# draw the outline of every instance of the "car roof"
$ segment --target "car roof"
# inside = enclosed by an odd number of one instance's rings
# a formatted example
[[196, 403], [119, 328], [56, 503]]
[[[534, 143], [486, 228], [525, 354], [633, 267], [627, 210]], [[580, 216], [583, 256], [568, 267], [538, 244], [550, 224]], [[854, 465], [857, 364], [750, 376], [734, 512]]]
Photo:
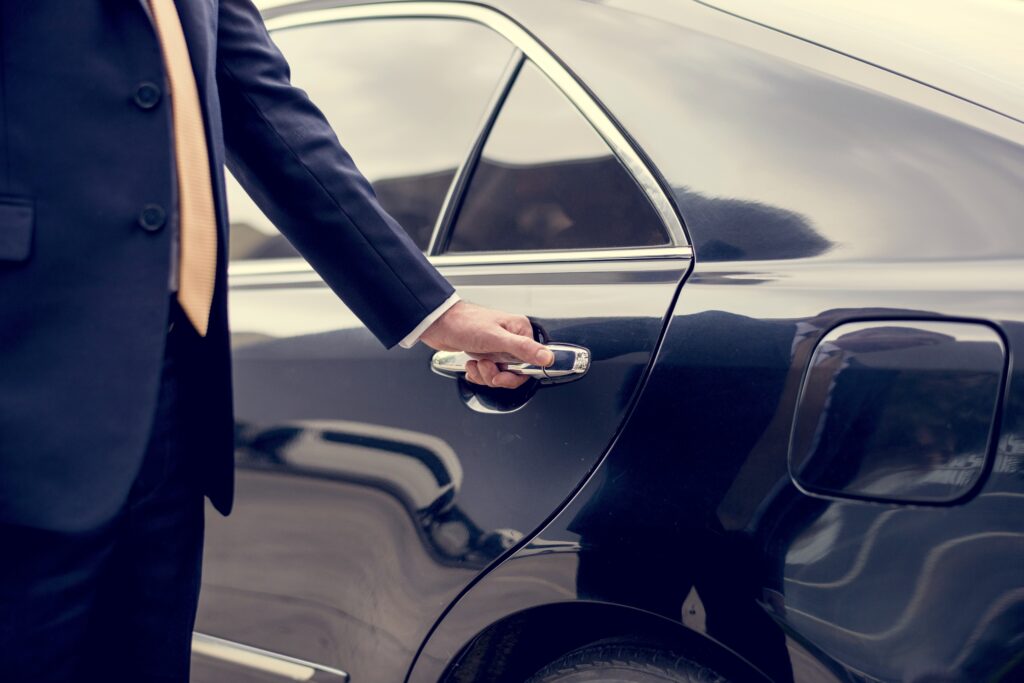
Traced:
[[[604, 5], [670, 22], [677, 20], [680, 5], [703, 5], [831, 49], [954, 95], [1024, 123], [1024, 0], [585, 0], [558, 0], [561, 5]], [[256, 0], [256, 5], [275, 14], [297, 8], [368, 4], [381, 0]], [[486, 0], [480, 4], [490, 5], [513, 16], [518, 15], [516, 0]], [[544, 20], [535, 13], [532, 20]]]
[[608, 3], [657, 17], [675, 5], [694, 2], [716, 9], [853, 57], [955, 95], [1024, 122], [1024, 2], [1017, 0], [663, 0], [636, 3], [629, 0], [610, 0]]

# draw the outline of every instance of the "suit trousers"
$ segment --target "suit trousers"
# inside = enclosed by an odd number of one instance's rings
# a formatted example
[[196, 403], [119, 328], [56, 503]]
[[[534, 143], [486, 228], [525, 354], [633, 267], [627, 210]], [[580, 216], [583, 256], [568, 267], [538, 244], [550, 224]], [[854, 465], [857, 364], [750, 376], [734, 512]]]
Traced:
[[67, 682], [180, 682], [188, 680], [191, 638], [199, 594], [202, 553], [204, 501], [195, 463], [190, 459], [181, 404], [179, 369], [186, 360], [190, 338], [196, 335], [174, 304], [156, 409], [146, 452], [126, 502], [115, 517], [100, 528], [81, 533], [65, 533], [8, 525], [0, 528], [0, 681]]

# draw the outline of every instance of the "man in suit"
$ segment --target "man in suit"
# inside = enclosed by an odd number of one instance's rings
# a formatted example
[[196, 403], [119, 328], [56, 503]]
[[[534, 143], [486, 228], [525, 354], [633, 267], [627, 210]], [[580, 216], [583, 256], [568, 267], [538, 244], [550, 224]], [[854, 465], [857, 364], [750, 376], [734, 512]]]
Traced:
[[[250, 0], [0, 0], [0, 559], [0, 681], [186, 681], [190, 638], [198, 598], [204, 494], [224, 514], [231, 508], [233, 439], [226, 297], [226, 220], [223, 186], [223, 162], [333, 289], [386, 346], [424, 342], [435, 348], [510, 354], [529, 362], [550, 363], [550, 352], [533, 340], [527, 319], [458, 302], [458, 297], [383, 209], [315, 106], [289, 82], [289, 71]], [[468, 373], [471, 381], [512, 388], [523, 380], [482, 359]]]

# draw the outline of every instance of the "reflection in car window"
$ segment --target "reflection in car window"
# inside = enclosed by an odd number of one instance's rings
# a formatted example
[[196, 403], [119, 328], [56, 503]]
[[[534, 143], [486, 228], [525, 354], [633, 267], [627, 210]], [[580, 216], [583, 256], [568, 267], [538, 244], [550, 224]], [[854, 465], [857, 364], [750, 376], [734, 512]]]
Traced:
[[[275, 32], [274, 39], [292, 66], [292, 83], [305, 90], [325, 115], [363, 174], [369, 178], [382, 204], [410, 234], [416, 244], [425, 250], [454, 173], [470, 148], [488, 104], [514, 49], [501, 36], [478, 24], [457, 20], [422, 18], [359, 20], [306, 26]], [[227, 179], [232, 228], [231, 259], [295, 257], [296, 253], [232, 178]]]
[[523, 66], [485, 145], [449, 241], [448, 252], [605, 248], [667, 244], [668, 239], [660, 220], [649, 200], [599, 135], [571, 103], [531, 62]]

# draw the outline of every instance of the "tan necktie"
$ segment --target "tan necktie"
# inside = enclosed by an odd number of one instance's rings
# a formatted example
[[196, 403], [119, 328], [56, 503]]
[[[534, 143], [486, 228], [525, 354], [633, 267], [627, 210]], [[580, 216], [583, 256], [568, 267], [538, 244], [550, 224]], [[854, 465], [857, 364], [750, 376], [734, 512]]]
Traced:
[[217, 231], [207, 144], [197, 87], [180, 19], [173, 0], [148, 0], [161, 46], [170, 87], [178, 187], [180, 256], [177, 298], [183, 310], [201, 336], [205, 336], [208, 327], [216, 274]]

